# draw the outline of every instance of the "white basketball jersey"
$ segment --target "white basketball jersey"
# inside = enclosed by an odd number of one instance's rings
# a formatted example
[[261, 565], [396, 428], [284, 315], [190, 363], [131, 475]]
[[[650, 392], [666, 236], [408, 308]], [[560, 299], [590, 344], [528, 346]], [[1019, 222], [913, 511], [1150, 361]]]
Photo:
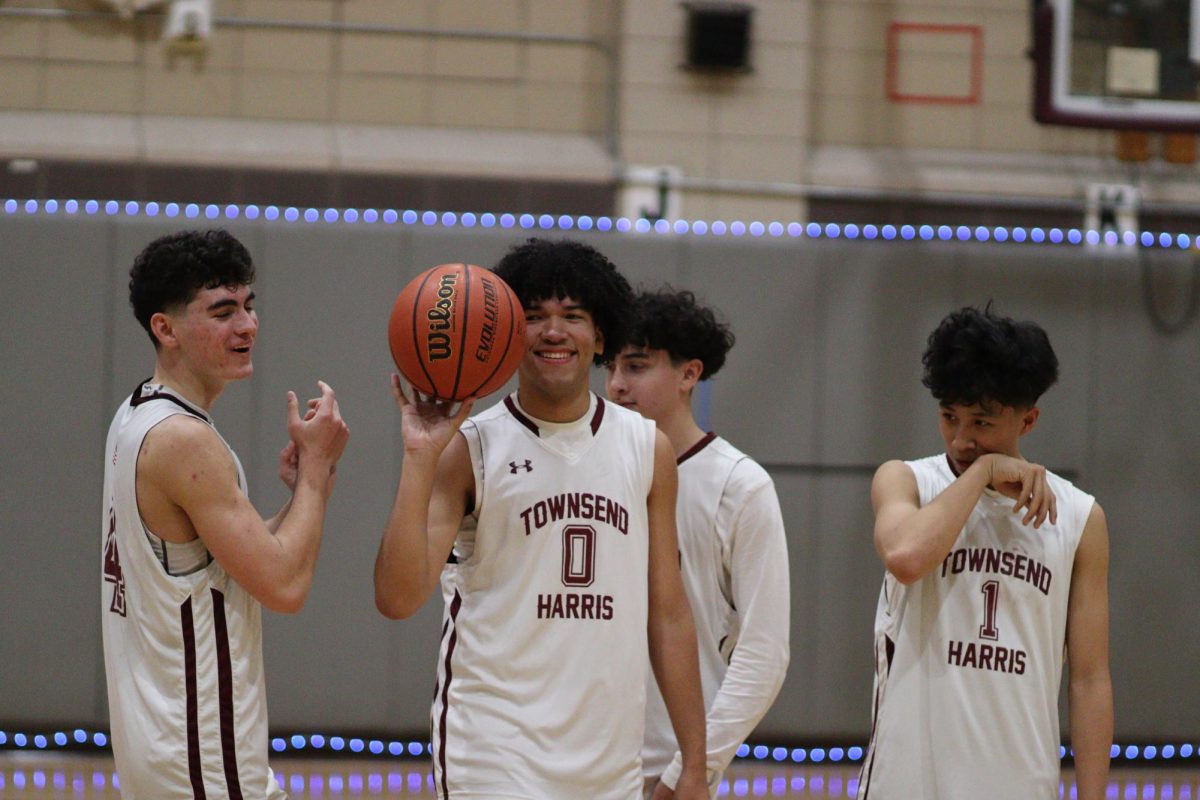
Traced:
[[[261, 649], [261, 606], [229, 577], [217, 562], [186, 576], [169, 576], [153, 551], [137, 507], [136, 465], [144, 437], [153, 427], [173, 414], [187, 414], [212, 425], [204, 411], [160, 385], [145, 383], [124, 402], [114, 418], [107, 437], [104, 487], [106, 508], [102, 524], [101, 613], [113, 750], [124, 800], [168, 800], [285, 798], [267, 765], [267, 712]], [[246, 485], [241, 465], [231, 450], [243, 490]]]
[[[766, 712], [781, 686], [788, 653], [790, 607], [786, 537], [773, 483], [766, 470], [727, 441], [710, 433], [678, 459], [679, 484], [676, 516], [682, 575], [697, 632], [702, 690], [707, 717], [707, 763], [712, 791], [741, 743]], [[662, 777], [679, 747], [658, 685], [650, 672], [647, 677], [647, 701], [643, 772], [648, 777]], [[736, 684], [722, 694], [720, 707], [714, 705], [728, 674]], [[746, 633], [746, 646], [737, 654], [738, 668], [731, 671], [730, 661]]]
[[[1011, 512], [1014, 501], [989, 489], [980, 499], [943, 564], [908, 587], [886, 574], [877, 610], [875, 629], [876, 667], [873, 734], [860, 778], [860, 800], [955, 800], [966, 797], [982, 800], [1048, 800], [1059, 797], [1060, 741], [1058, 699], [1064, 655], [1069, 592], [1075, 551], [1095, 500], [1055, 474], [1047, 473], [1048, 484], [1057, 497], [1057, 523], [1046, 522], [1039, 528], [1021, 524], [1021, 515]], [[944, 454], [907, 463], [915, 475], [922, 507], [956, 480]]]
[[641, 416], [592, 396], [590, 411], [575, 423], [553, 424], [531, 419], [518, 407], [515, 394], [463, 424], [475, 477], [475, 526], [461, 529], [442, 585], [447, 600], [432, 721], [434, 776], [439, 797], [607, 800], [633, 800], [641, 795], [640, 750], [643, 730], [644, 674], [647, 667], [648, 561], [647, 499], [653, 478], [655, 427]]

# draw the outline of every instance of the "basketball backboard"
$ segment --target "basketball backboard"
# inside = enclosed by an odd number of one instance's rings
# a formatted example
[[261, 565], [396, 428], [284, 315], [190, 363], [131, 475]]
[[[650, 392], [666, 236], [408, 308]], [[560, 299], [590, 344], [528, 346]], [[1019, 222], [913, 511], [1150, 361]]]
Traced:
[[1151, 131], [1200, 132], [1200, 0], [1034, 0], [1035, 118], [1042, 123]]

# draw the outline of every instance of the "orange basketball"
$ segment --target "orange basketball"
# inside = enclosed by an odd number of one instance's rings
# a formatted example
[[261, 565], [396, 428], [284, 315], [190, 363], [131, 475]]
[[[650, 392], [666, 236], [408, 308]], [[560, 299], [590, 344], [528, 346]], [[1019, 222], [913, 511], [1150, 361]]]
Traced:
[[389, 318], [388, 338], [392, 356], [401, 374], [420, 393], [440, 399], [457, 401], [473, 395], [481, 397], [499, 389], [515, 372], [525, 351], [525, 322], [523, 308], [512, 289], [491, 271], [469, 264], [442, 264], [425, 271], [408, 283], [398, 295]]

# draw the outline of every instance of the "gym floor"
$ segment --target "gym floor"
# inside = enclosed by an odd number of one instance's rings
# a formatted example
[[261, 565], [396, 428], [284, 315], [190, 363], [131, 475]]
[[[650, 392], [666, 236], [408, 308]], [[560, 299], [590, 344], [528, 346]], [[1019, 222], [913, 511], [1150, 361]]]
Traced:
[[[275, 756], [270, 763], [292, 799], [365, 796], [374, 798], [435, 797], [429, 765], [426, 760], [288, 758]], [[76, 800], [80, 798], [114, 800], [120, 797], [110, 756], [67, 753], [0, 751], [0, 798], [7, 800]], [[802, 766], [735, 761], [720, 789], [721, 797], [816, 798], [853, 798], [857, 790], [858, 765]], [[1112, 769], [1107, 797], [1117, 800], [1200, 800], [1200, 770], [1121, 767]], [[1064, 768], [1062, 798], [1075, 798], [1073, 773]]]

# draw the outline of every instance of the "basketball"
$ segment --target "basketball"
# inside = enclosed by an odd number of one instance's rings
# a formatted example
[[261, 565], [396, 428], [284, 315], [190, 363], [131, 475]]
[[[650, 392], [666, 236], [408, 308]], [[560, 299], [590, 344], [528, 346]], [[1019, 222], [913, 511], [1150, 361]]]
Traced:
[[475, 265], [460, 263], [435, 266], [418, 275], [401, 290], [393, 306], [388, 325], [388, 339], [392, 356], [401, 374], [418, 392], [437, 399], [457, 401], [473, 396], [482, 397], [500, 388], [516, 371], [525, 349], [525, 321], [522, 306], [512, 289], [492, 272]]

